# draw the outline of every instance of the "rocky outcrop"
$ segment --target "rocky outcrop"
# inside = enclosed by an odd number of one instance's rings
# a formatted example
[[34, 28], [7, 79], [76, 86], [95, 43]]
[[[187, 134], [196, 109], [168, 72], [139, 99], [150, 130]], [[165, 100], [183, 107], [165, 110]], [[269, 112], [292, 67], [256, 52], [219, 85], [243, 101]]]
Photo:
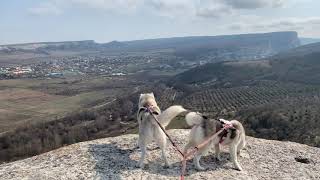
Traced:
[[[139, 158], [139, 151], [136, 145], [138, 135], [124, 135], [122, 136], [114, 137], [79, 143], [68, 146], [26, 159], [0, 165], [0, 179], [114, 179], [178, 179], [180, 171], [179, 155], [168, 144], [168, 154], [172, 167], [167, 169], [162, 167], [162, 161], [160, 151], [155, 144], [151, 144], [148, 148], [148, 165], [143, 169], [136, 168], [135, 165]], [[200, 161], [208, 170], [199, 172], [194, 169], [191, 159], [188, 161], [186, 179], [294, 179], [320, 179], [320, 149], [292, 142], [284, 142], [247, 137], [248, 144], [246, 148], [239, 159], [245, 171], [238, 171], [234, 169], [232, 163], [228, 160], [229, 156], [226, 149], [222, 155], [222, 160], [219, 162], [215, 159], [212, 151]], [[169, 132], [181, 147], [185, 144], [190, 130], [170, 130]]]

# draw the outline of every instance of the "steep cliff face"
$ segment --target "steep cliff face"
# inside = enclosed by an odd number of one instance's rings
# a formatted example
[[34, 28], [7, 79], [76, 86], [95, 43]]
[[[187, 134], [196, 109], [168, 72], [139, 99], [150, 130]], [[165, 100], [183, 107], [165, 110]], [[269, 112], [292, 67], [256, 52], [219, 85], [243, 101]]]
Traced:
[[300, 46], [300, 40], [299, 40], [297, 32], [292, 32], [288, 31], [290, 32], [280, 32], [270, 33], [270, 41], [272, 48], [275, 52], [279, 52], [283, 51]]
[[[172, 168], [166, 169], [162, 167], [162, 161], [160, 151], [155, 144], [150, 145], [148, 149], [148, 164], [145, 169], [139, 169], [134, 166], [139, 158], [140, 153], [136, 145], [138, 135], [124, 135], [122, 136], [95, 140], [71, 145], [43, 154], [26, 159], [18, 161], [0, 165], [0, 179], [178, 179], [180, 171], [180, 158], [170, 145], [168, 145], [168, 155]], [[212, 151], [200, 161], [208, 170], [199, 172], [195, 170], [191, 160], [188, 161], [186, 179], [320, 179], [320, 149], [296, 143], [267, 140], [247, 137], [248, 144], [239, 160], [245, 170], [241, 172], [233, 169], [232, 163], [228, 160], [229, 155], [225, 149], [222, 155], [222, 159], [219, 163], [214, 157]], [[170, 130], [169, 133], [177, 142], [179, 146], [183, 146], [187, 139], [190, 130]]]

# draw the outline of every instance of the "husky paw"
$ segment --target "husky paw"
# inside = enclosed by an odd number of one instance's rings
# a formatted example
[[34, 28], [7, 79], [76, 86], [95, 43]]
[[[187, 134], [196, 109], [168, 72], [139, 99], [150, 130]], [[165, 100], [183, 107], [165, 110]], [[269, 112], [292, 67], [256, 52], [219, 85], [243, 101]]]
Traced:
[[167, 169], [173, 167], [169, 164], [165, 164], [164, 163], [163, 168]]
[[135, 167], [143, 169], [145, 167], [143, 163], [137, 163], [135, 166]]
[[239, 171], [243, 171], [242, 167], [239, 166], [239, 167], [234, 168]]
[[214, 158], [218, 161], [222, 161], [222, 160], [221, 156], [217, 156]]

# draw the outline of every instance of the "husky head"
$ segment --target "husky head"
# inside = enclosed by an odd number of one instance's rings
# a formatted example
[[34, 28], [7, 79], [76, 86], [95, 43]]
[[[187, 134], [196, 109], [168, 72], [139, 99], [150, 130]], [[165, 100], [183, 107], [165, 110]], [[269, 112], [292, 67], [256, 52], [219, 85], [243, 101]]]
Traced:
[[140, 94], [139, 103], [139, 108], [150, 108], [154, 110], [154, 112], [152, 113], [159, 114], [160, 112], [160, 110], [156, 102], [154, 94], [151, 92], [152, 93], [148, 93]]
[[218, 119], [220, 126], [220, 128], [223, 128], [225, 124], [226, 125], [231, 125], [231, 127], [226, 129], [226, 130], [223, 131], [221, 135], [222, 135], [221, 138], [220, 142], [230, 143], [236, 136], [238, 132], [237, 131], [237, 130], [230, 121], [223, 119]]

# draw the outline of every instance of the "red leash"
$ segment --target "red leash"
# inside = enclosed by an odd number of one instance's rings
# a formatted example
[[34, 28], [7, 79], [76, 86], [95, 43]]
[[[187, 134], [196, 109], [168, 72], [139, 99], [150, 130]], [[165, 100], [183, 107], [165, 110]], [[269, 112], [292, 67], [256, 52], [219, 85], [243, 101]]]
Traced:
[[207, 145], [210, 141], [217, 137], [221, 132], [232, 127], [232, 124], [224, 124], [223, 128], [218, 131], [207, 138], [201, 143], [194, 147], [190, 152], [186, 152], [186, 154], [185, 155], [172, 139], [169, 135], [165, 129], [158, 120], [157, 118], [148, 107], [145, 109], [151, 114], [153, 118], [167, 137], [173, 146], [174, 146], [175, 150], [179, 152], [183, 159], [181, 163], [182, 163], [182, 167], [181, 171], [180, 180], [184, 180], [184, 176], [186, 168], [186, 164], [187, 158], [195, 153], [200, 149]]

